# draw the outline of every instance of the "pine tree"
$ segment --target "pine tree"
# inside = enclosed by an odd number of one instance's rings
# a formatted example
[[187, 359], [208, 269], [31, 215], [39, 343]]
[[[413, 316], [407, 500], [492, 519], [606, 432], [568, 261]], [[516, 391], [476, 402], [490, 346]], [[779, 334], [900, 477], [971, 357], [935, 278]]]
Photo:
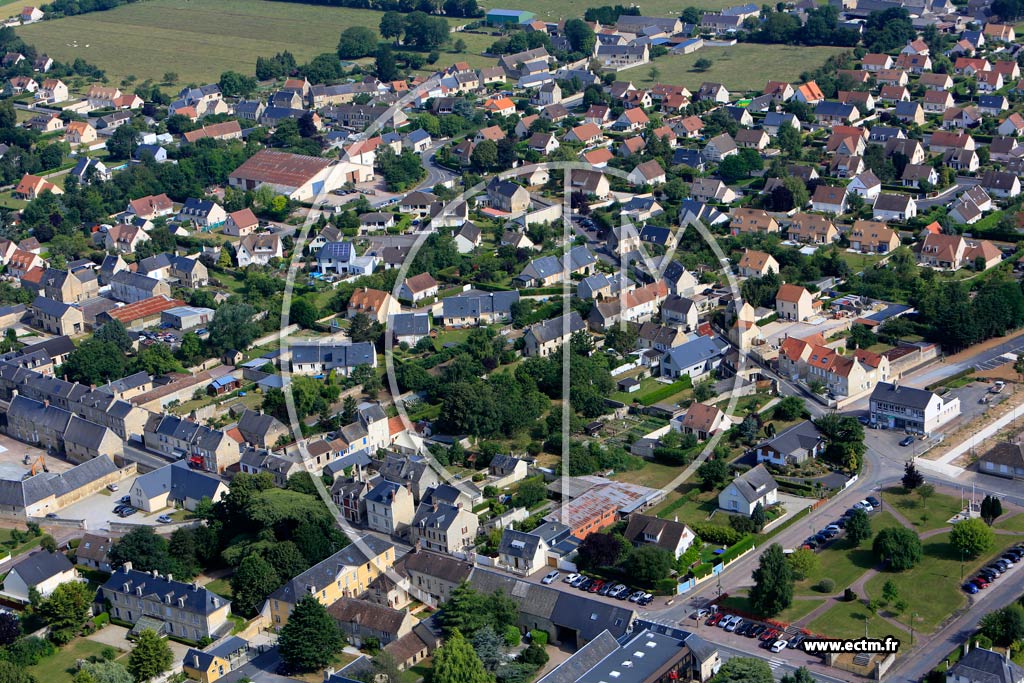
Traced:
[[902, 478], [903, 487], [908, 490], [912, 490], [924, 483], [924, 479], [911, 460], [905, 464], [905, 473]]
[[288, 623], [281, 629], [279, 639], [279, 649], [282, 661], [287, 665], [298, 671], [313, 671], [325, 668], [342, 644], [342, 638], [337, 625], [324, 606], [313, 595], [306, 595], [296, 605], [288, 619]]
[[753, 522], [754, 526], [758, 533], [764, 528], [767, 520], [764, 507], [761, 502], [758, 502], [752, 512], [751, 517], [751, 521]]
[[486, 670], [483, 663], [477, 655], [468, 641], [462, 636], [461, 632], [455, 629], [445, 643], [434, 653], [432, 683], [493, 683], [493, 678]]

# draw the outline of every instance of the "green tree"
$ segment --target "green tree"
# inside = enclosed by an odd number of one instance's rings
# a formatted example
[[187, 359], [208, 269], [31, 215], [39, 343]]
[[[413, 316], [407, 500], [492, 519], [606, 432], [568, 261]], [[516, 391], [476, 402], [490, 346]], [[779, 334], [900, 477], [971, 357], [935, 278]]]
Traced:
[[382, 15], [379, 26], [379, 33], [386, 39], [392, 39], [397, 43], [400, 39], [405, 28], [405, 19], [403, 14], [395, 11], [388, 11]]
[[816, 679], [812, 675], [807, 668], [801, 666], [791, 674], [786, 674], [780, 679], [780, 683], [815, 683]]
[[376, 49], [375, 60], [375, 72], [378, 79], [385, 82], [393, 81], [399, 78], [400, 74], [393, 50], [387, 44], [382, 44]]
[[805, 402], [803, 398], [796, 396], [787, 396], [779, 401], [775, 406], [773, 410], [773, 418], [777, 420], [786, 421], [792, 421], [797, 420], [805, 416], [807, 411]]
[[377, 39], [375, 33], [369, 28], [362, 26], [353, 26], [346, 29], [341, 33], [337, 49], [338, 56], [345, 60], [362, 58], [374, 54], [377, 46]]
[[806, 548], [800, 548], [789, 554], [787, 559], [792, 573], [795, 580], [803, 580], [807, 578], [817, 571], [820, 565], [819, 557], [812, 551]]
[[341, 647], [343, 640], [337, 624], [320, 602], [311, 595], [306, 595], [297, 603], [290, 616], [286, 625], [281, 629], [279, 639], [279, 650], [282, 661], [295, 670], [306, 672], [322, 669], [329, 664], [334, 655]]
[[59, 585], [40, 605], [38, 611], [39, 615], [50, 628], [49, 638], [59, 645], [69, 642], [76, 634], [89, 615], [93, 596], [87, 584], [78, 582], [68, 582]]
[[713, 398], [716, 394], [713, 380], [709, 378], [709, 379], [699, 382], [693, 387], [693, 392], [694, 400], [698, 402], [706, 402]]
[[905, 470], [901, 481], [904, 488], [909, 491], [915, 489], [924, 483], [924, 478], [917, 469], [912, 461], [908, 461], [905, 465]]
[[5, 611], [0, 614], [0, 646], [8, 646], [17, 640], [20, 636], [22, 631], [20, 618], [14, 613]]
[[485, 172], [496, 167], [498, 160], [498, 151], [497, 144], [491, 140], [483, 140], [474, 148], [471, 157], [471, 163], [474, 169], [480, 172]]
[[971, 558], [977, 557], [991, 548], [995, 540], [995, 535], [993, 531], [983, 520], [976, 518], [969, 518], [954, 524], [950, 532], [950, 542], [956, 549]]
[[173, 654], [167, 642], [154, 631], [150, 629], [144, 629], [137, 638], [133, 649], [129, 656], [128, 669], [136, 683], [143, 683], [163, 673], [169, 669], [173, 660]]
[[629, 576], [642, 584], [653, 585], [656, 580], [667, 578], [675, 563], [675, 559], [669, 551], [654, 545], [646, 544], [629, 553], [623, 563], [623, 567]]
[[790, 605], [792, 601], [794, 579], [781, 545], [774, 543], [761, 556], [758, 568], [753, 572], [754, 584], [749, 593], [751, 606], [759, 616], [768, 618], [776, 616]]
[[131, 158], [138, 146], [138, 131], [130, 123], [116, 129], [107, 142], [107, 149], [112, 159], [123, 160]]
[[134, 340], [125, 327], [119, 320], [112, 320], [99, 327], [93, 334], [93, 338], [101, 341], [113, 343], [123, 352], [128, 352], [132, 350], [134, 344]]
[[883, 585], [882, 593], [882, 597], [886, 602], [891, 604], [896, 602], [900, 597], [898, 588], [895, 582], [891, 579], [887, 579]]
[[920, 539], [914, 531], [903, 527], [897, 528], [887, 528], [877, 532], [872, 546], [874, 554], [879, 561], [888, 562], [890, 568], [895, 571], [904, 571], [911, 568], [921, 561], [923, 557], [923, 551]]
[[935, 489], [933, 485], [925, 483], [918, 487], [916, 491], [922, 502], [922, 507], [926, 508], [928, 498], [932, 497], [935, 493]]
[[4, 661], [0, 660], [0, 683], [37, 683], [36, 678], [22, 667], [8, 661]]
[[979, 622], [979, 629], [981, 633], [989, 638], [993, 644], [1004, 647], [1010, 646], [1024, 638], [1024, 609], [1016, 602], [984, 615]]
[[432, 683], [492, 683], [494, 679], [487, 671], [471, 645], [457, 628], [434, 654], [432, 675], [431, 679]]
[[1003, 514], [1002, 504], [999, 498], [991, 495], [986, 495], [982, 502], [980, 511], [982, 518], [990, 527], [995, 520]]
[[755, 506], [751, 514], [750, 518], [754, 528], [755, 532], [759, 533], [765, 526], [767, 519], [765, 510], [763, 504], [759, 501]]
[[313, 329], [319, 316], [317, 308], [305, 298], [298, 298], [292, 302], [289, 314], [290, 321], [305, 329]]
[[590, 25], [578, 18], [574, 18], [566, 20], [564, 28], [564, 34], [568, 41], [573, 52], [581, 53], [589, 57], [592, 53], [596, 41], [596, 37], [594, 32]]
[[615, 565], [623, 555], [625, 550], [622, 543], [615, 537], [610, 534], [597, 532], [588, 534], [580, 544], [578, 552], [581, 566], [588, 568], [606, 567]]
[[125, 355], [115, 343], [94, 339], [89, 339], [81, 344], [76, 350], [69, 354], [66, 361], [61, 367], [60, 373], [67, 376], [70, 380], [79, 382], [86, 385], [101, 384], [123, 377], [125, 373], [126, 363]]
[[214, 317], [209, 326], [209, 343], [212, 349], [219, 353], [232, 349], [242, 351], [248, 348], [259, 332], [258, 325], [251, 320], [256, 312], [255, 308], [247, 304], [227, 302], [215, 311]]
[[760, 659], [749, 657], [732, 657], [723, 663], [718, 673], [712, 679], [712, 683], [774, 683], [774, 678], [771, 669], [766, 662]]
[[694, 62], [693, 69], [694, 71], [701, 72], [707, 71], [713, 64], [712, 60], [705, 58], [699, 58]]
[[91, 681], [98, 683], [133, 683], [133, 678], [131, 674], [123, 664], [113, 661], [101, 661], [95, 662], [88, 661], [80, 663], [79, 671], [87, 673]]
[[857, 509], [847, 520], [845, 530], [847, 540], [852, 547], [856, 547], [872, 537], [872, 531], [870, 519], [866, 512], [861, 509]]
[[231, 580], [232, 596], [232, 610], [244, 616], [254, 616], [269, 594], [278, 588], [281, 584], [280, 578], [272, 566], [260, 555], [253, 553], [244, 558]]
[[730, 468], [728, 463], [724, 458], [712, 457], [708, 457], [698, 468], [697, 473], [701, 479], [701, 486], [702, 490], [709, 491], [717, 489], [721, 487], [729, 480], [730, 472]]
[[228, 71], [221, 74], [219, 81], [219, 85], [222, 91], [225, 96], [244, 98], [248, 97], [256, 90], [258, 83], [255, 78], [233, 71]]
[[542, 477], [532, 477], [521, 481], [513, 498], [514, 504], [529, 509], [543, 501], [547, 498], [547, 489]]

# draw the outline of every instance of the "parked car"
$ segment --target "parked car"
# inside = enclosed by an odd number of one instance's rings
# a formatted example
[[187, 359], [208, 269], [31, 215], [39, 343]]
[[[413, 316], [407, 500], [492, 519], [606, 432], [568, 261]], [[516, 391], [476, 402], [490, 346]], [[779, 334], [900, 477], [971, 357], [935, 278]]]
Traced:
[[869, 496], [864, 499], [869, 502], [872, 506], [876, 508], [880, 507], [880, 500], [872, 496]]
[[630, 594], [628, 600], [634, 603], [638, 602], [640, 598], [642, 598], [645, 592], [641, 590], [637, 590]]
[[130, 495], [124, 495], [118, 501], [122, 504], [128, 504], [132, 501]]
[[771, 646], [770, 649], [771, 652], [776, 653], [780, 652], [787, 647], [788, 644], [786, 640], [781, 640], [776, 640]]
[[605, 585], [605, 581], [599, 579], [595, 579], [589, 585], [586, 590], [591, 593], [597, 593]]
[[984, 589], [989, 585], [987, 581], [980, 577], [975, 577], [971, 582], [975, 584], [979, 589]]
[[588, 590], [590, 586], [594, 581], [588, 577], [585, 577], [583, 581], [577, 586], [578, 589], [584, 591]]
[[550, 585], [560, 576], [560, 572], [556, 570], [552, 570], [542, 579], [542, 583], [546, 585]]
[[607, 596], [611, 591], [614, 587], [614, 584], [610, 583], [606, 583], [597, 590], [597, 594], [603, 596]]
[[913, 436], [907, 436], [901, 440], [900, 439], [899, 445], [903, 447], [907, 447], [914, 443], [915, 440]]
[[164, 524], [168, 524], [173, 522], [173, 519], [168, 515], [162, 515], [157, 518], [157, 522]]
[[734, 632], [743, 622], [742, 618], [737, 617], [731, 621], [725, 628], [725, 631], [730, 632]]
[[709, 610], [705, 608], [702, 608], [690, 614], [690, 618], [695, 620], [699, 620], [709, 615]]
[[58, 519], [59, 515], [56, 513], [47, 513], [44, 518], [51, 519]]
[[1009, 553], [1004, 553], [1001, 557], [1001, 559], [1005, 560], [1012, 565], [1019, 561], [1020, 557]]
[[723, 619], [718, 622], [717, 626], [724, 629], [730, 624], [735, 617], [735, 615], [725, 615]]
[[768, 628], [762, 624], [755, 624], [752, 628], [747, 631], [746, 636], [752, 638], [756, 638], [760, 636]]
[[796, 649], [801, 645], [805, 638], [804, 634], [797, 634], [790, 639], [789, 644], [790, 649]]
[[969, 594], [978, 594], [979, 590], [978, 586], [974, 583], [969, 581], [969, 582], [964, 583], [962, 587], [965, 592]]
[[720, 612], [714, 614], [707, 620], [706, 625], [709, 626], [716, 626], [722, 620], [725, 615]]
[[649, 593], [645, 593], [643, 597], [639, 600], [637, 602], [638, 605], [645, 606], [651, 603], [653, 599], [653, 594]]
[[112, 483], [107, 485], [107, 490], [114, 492], [119, 490], [119, 485], [115, 483]]
[[580, 575], [576, 573], [571, 573], [563, 578], [563, 582], [567, 583], [571, 585], [573, 581], [577, 579]]

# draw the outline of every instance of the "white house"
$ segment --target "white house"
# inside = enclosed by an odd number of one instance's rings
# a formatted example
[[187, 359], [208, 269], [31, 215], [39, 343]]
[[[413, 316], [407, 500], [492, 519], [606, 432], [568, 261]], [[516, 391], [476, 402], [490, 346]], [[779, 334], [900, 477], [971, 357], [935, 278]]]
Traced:
[[879, 382], [873, 390], [870, 399], [870, 418], [872, 423], [886, 425], [890, 428], [929, 435], [960, 414], [960, 400], [956, 397], [946, 400], [929, 391], [900, 385], [895, 383]]
[[718, 496], [719, 507], [724, 510], [750, 516], [759, 502], [764, 509], [777, 502], [778, 484], [763, 465], [758, 465], [734, 479]]
[[30, 589], [34, 588], [43, 598], [48, 597], [60, 584], [81, 580], [74, 566], [64, 554], [39, 550], [32, 553], [12, 566], [4, 580], [2, 593], [4, 597], [23, 603], [28, 603], [30, 599]]

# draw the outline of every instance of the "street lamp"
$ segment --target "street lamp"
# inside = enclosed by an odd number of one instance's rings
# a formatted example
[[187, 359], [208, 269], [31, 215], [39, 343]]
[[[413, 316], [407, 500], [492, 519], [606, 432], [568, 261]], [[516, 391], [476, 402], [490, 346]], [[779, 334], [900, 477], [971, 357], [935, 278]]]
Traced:
[[913, 612], [911, 616], [910, 630], [911, 640], [911, 646], [915, 645], [914, 644], [914, 623], [918, 616], [918, 612]]

